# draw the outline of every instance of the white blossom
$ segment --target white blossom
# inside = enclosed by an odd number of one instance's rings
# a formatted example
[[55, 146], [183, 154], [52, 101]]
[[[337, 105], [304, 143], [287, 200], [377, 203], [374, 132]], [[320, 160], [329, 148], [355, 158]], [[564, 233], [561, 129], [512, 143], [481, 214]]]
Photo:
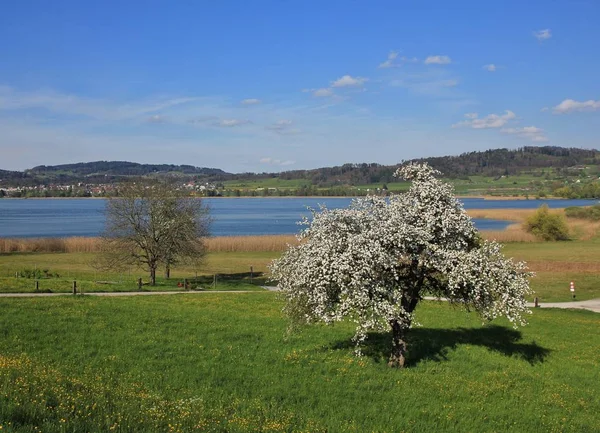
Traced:
[[370, 196], [353, 200], [349, 208], [330, 210], [323, 206], [312, 212], [312, 219], [302, 221], [306, 228], [299, 234], [300, 244], [290, 248], [270, 266], [286, 301], [284, 310], [295, 323], [334, 322], [349, 318], [357, 324], [354, 340], [358, 349], [370, 330], [386, 331], [391, 328], [394, 334], [392, 359], [403, 365], [405, 348], [404, 333], [412, 325], [415, 306], [427, 295], [433, 295], [477, 311], [485, 320], [505, 316], [516, 326], [525, 324], [524, 315], [530, 312], [526, 307], [525, 296], [531, 293], [525, 264], [504, 258], [497, 243], [483, 241], [449, 185], [435, 178], [438, 173], [426, 164], [409, 164], [399, 169], [395, 175], [413, 182], [407, 193], [386, 197]]

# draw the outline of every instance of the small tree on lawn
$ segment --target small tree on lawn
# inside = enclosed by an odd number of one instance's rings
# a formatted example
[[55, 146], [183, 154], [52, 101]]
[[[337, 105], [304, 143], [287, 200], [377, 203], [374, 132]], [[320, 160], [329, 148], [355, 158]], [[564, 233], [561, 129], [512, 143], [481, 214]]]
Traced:
[[183, 261], [197, 263], [202, 259], [205, 253], [204, 237], [208, 235], [209, 218], [207, 209], [203, 206], [200, 199], [192, 197], [177, 188], [171, 180], [146, 180], [119, 186], [117, 195], [108, 199], [106, 206], [106, 226], [102, 236], [102, 250], [97, 266], [114, 269], [127, 265], [140, 265], [146, 267], [149, 273], [151, 286], [156, 284], [156, 272], [159, 266], [164, 266], [167, 279], [173, 265]]
[[358, 354], [369, 330], [392, 330], [392, 347], [389, 366], [404, 367], [407, 351], [406, 334], [413, 322], [415, 308], [425, 295], [444, 297], [454, 304], [478, 311], [483, 318], [490, 320], [504, 315], [516, 326], [525, 324], [524, 314], [529, 312], [524, 298], [530, 291], [525, 264], [503, 257], [498, 244], [481, 240], [470, 218], [452, 192], [451, 187], [435, 178], [438, 173], [425, 164], [410, 164], [398, 170], [395, 175], [413, 181], [409, 191], [389, 198], [372, 196], [355, 200], [348, 209], [329, 210], [323, 207], [313, 213], [312, 220], [305, 219], [306, 228], [300, 235], [302, 243], [291, 248], [271, 264], [272, 277], [278, 282], [286, 301], [285, 311], [295, 325], [320, 321], [330, 323], [348, 318], [358, 323], [354, 337]]

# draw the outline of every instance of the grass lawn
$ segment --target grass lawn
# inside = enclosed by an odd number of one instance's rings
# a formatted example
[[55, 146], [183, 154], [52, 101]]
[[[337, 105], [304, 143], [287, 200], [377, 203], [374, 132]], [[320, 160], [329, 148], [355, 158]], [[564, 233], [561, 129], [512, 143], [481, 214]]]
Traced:
[[180, 431], [242, 432], [319, 431], [407, 431], [422, 432], [457, 431], [489, 432], [498, 431], [590, 432], [600, 430], [600, 357], [600, 315], [586, 311], [535, 310], [528, 326], [516, 331], [500, 320], [483, 327], [477, 316], [440, 303], [426, 302], [417, 309], [417, 320], [424, 326], [410, 331], [409, 367], [399, 372], [386, 366], [390, 335], [372, 334], [361, 359], [353, 356], [350, 340], [353, 331], [350, 323], [311, 327], [287, 338], [280, 303], [272, 293], [208, 293], [200, 295], [177, 295], [168, 297], [0, 299], [0, 426], [3, 432], [124, 431], [157, 432]]
[[[148, 282], [148, 275], [144, 270], [133, 267], [127, 271], [107, 273], [95, 271], [92, 265], [95, 258], [95, 253], [15, 253], [0, 255], [0, 292], [33, 292], [35, 288], [35, 278], [15, 278], [15, 274], [27, 270], [47, 270], [52, 274], [58, 274], [58, 278], [40, 278], [39, 283], [39, 291], [66, 292], [72, 291], [72, 282], [76, 279], [79, 290], [90, 292], [132, 291], [137, 289], [137, 279], [142, 278], [144, 282]], [[228, 253], [209, 253], [200, 269], [181, 267], [174, 269], [169, 280], [158, 277], [156, 286], [143, 285], [143, 290], [158, 291], [183, 289], [177, 285], [186, 279], [193, 280], [198, 287], [207, 290], [215, 289], [213, 275], [217, 275], [216, 290], [263, 290], [260, 286], [266, 283], [267, 264], [280, 253], [271, 252], [230, 252]], [[250, 272], [252, 266], [252, 279]]]

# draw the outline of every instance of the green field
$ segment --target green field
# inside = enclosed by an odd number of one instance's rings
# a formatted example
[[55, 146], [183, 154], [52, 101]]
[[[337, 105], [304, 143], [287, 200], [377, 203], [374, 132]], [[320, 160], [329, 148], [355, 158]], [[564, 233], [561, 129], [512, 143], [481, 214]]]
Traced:
[[362, 358], [353, 357], [352, 324], [312, 327], [286, 338], [286, 322], [281, 316], [281, 304], [272, 293], [205, 293], [164, 297], [0, 299], [0, 427], [8, 432], [125, 431], [155, 432], [182, 431], [246, 432], [431, 431], [501, 431], [588, 432], [600, 430], [598, 384], [600, 380], [600, 317], [594, 313], [578, 311], [535, 310], [528, 326], [516, 332], [502, 320], [483, 327], [477, 316], [432, 301], [419, 306], [417, 320], [424, 326], [411, 330], [408, 369], [397, 371], [386, 367], [390, 336], [372, 334]]
[[[144, 282], [148, 282], [148, 274], [143, 269], [134, 267], [122, 272], [103, 272], [95, 270], [93, 266], [97, 254], [91, 253], [15, 253], [0, 255], [0, 292], [34, 292], [36, 278], [15, 278], [15, 274], [26, 271], [45, 270], [57, 277], [39, 279], [38, 287], [41, 292], [71, 292], [74, 279], [79, 290], [84, 292], [112, 292], [137, 290], [137, 279], [142, 278]], [[229, 253], [210, 253], [204, 263], [199, 269], [182, 267], [172, 270], [171, 279], [157, 278], [157, 286], [143, 285], [143, 291], [168, 291], [183, 290], [177, 285], [187, 279], [192, 286], [200, 290], [263, 290], [260, 286], [267, 282], [267, 264], [279, 253], [265, 252], [233, 252]], [[214, 284], [214, 275], [216, 275], [216, 288]], [[251, 266], [253, 270], [252, 279], [250, 273]]]
[[[509, 256], [531, 263], [536, 275], [530, 282], [535, 294], [542, 302], [570, 301], [569, 283], [575, 281], [577, 300], [600, 298], [600, 243], [599, 239], [585, 241], [519, 243], [507, 243], [503, 251]], [[95, 259], [95, 253], [15, 253], [0, 255], [0, 292], [33, 292], [35, 288], [35, 278], [15, 278], [15, 274], [27, 270], [47, 270], [53, 274], [58, 274], [60, 278], [43, 278], [39, 280], [39, 290], [43, 292], [71, 292], [73, 279], [77, 281], [78, 288], [84, 292], [137, 291], [136, 280], [141, 277], [147, 282], [147, 274], [143, 269], [132, 268], [120, 273], [97, 272], [92, 266]], [[143, 291], [182, 290], [177, 286], [187, 278], [194, 287], [203, 290], [261, 290], [261, 285], [269, 284], [267, 267], [271, 260], [279, 256], [278, 252], [221, 252], [208, 254], [205, 263], [198, 268], [177, 268], [173, 270], [171, 279], [158, 278], [155, 288], [144, 284]], [[217, 274], [217, 284], [214, 288], [214, 274]], [[252, 281], [249, 276], [251, 266], [253, 270]]]

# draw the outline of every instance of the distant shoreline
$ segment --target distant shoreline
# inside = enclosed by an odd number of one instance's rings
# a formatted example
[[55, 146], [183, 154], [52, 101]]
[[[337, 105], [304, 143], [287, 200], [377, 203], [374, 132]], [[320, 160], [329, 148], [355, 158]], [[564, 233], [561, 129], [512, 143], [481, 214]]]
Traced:
[[[551, 196], [542, 198], [519, 196], [504, 196], [482, 195], [457, 195], [456, 198], [461, 199], [480, 199], [494, 201], [498, 201], [502, 200], [509, 201], [534, 200], [573, 200], [568, 198]], [[233, 197], [229, 196], [197, 197], [194, 198], [207, 199], [295, 199], [302, 198], [313, 199], [344, 198], [350, 199], [363, 197], [367, 196], [312, 196], [247, 196]], [[111, 197], [2, 197], [0, 200], [79, 200], [87, 200], [91, 199], [96, 200], [105, 200]]]

